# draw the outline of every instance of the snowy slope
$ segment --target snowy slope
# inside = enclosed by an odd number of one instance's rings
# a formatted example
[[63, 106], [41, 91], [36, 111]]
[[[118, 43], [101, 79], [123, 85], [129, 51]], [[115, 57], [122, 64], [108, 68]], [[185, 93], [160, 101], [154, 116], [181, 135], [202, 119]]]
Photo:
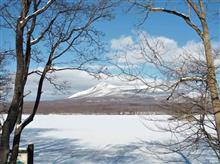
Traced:
[[121, 93], [121, 91], [119, 87], [109, 84], [105, 83], [101, 83], [97, 85], [84, 91], [80, 92], [77, 93], [69, 97], [69, 98], [84, 97], [100, 97], [110, 95], [117, 95]]
[[[148, 92], [148, 96], [151, 93], [152, 95], [152, 91], [150, 92], [146, 87], [147, 86], [138, 86], [140, 87], [134, 86], [118, 86], [110, 84], [103, 82], [95, 86], [84, 91], [79, 92], [67, 98], [83, 98], [100, 97], [105, 97], [109, 96], [114, 97], [123, 97], [131, 95], [146, 96], [146, 92]], [[154, 94], [157, 93], [161, 93], [160, 89], [155, 92], [154, 90]]]

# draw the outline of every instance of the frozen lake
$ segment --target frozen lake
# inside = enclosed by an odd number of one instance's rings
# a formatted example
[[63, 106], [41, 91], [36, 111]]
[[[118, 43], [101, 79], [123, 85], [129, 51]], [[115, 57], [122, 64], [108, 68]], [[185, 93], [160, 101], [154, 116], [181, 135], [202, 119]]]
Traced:
[[[132, 115], [37, 115], [34, 120], [25, 130], [22, 136], [22, 146], [26, 146], [27, 143], [34, 143], [35, 147], [35, 154], [34, 159], [36, 164], [58, 164], [62, 163], [71, 164], [131, 164], [162, 163], [169, 162], [178, 163], [176, 162], [185, 163], [218, 163], [213, 154], [209, 152], [202, 153], [199, 157], [187, 156], [184, 152], [172, 154], [156, 156], [154, 152], [151, 149], [156, 146], [151, 144], [154, 142], [168, 142], [174, 138], [172, 134], [158, 130], [156, 131], [151, 129], [156, 129], [155, 125], [166, 126], [166, 121], [169, 116], [165, 115], [144, 116]], [[158, 122], [142, 119], [147, 117], [162, 121]], [[155, 149], [162, 150], [159, 146]]]

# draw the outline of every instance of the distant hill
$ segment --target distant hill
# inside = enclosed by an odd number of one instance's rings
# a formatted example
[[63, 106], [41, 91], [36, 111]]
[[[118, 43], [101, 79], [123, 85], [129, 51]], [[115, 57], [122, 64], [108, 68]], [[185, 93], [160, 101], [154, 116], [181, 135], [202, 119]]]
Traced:
[[[113, 85], [106, 83], [101, 83], [84, 91], [79, 92], [72, 95], [65, 99], [60, 100], [48, 101], [41, 101], [37, 113], [42, 114], [48, 114], [52, 113], [63, 114], [153, 114], [171, 114], [177, 111], [180, 111], [186, 107], [191, 110], [191, 105], [188, 101], [180, 103], [175, 102], [169, 103], [166, 99], [169, 94], [160, 90], [154, 90], [150, 89], [145, 86], [138, 87], [134, 86], [119, 86]], [[24, 113], [31, 113], [34, 103], [30, 101], [24, 103]]]

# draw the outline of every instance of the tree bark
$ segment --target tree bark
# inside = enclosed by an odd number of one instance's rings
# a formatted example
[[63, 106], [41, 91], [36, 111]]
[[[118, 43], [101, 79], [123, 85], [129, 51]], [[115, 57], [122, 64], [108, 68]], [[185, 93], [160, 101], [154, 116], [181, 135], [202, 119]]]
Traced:
[[[220, 102], [219, 98], [218, 87], [215, 70], [214, 62], [211, 45], [209, 37], [208, 26], [204, 18], [201, 22], [202, 23], [203, 31], [203, 43], [205, 51], [206, 58], [207, 64], [207, 81], [210, 93], [212, 105], [214, 113], [215, 120], [217, 131], [218, 140], [220, 143]], [[219, 146], [219, 152], [220, 150], [220, 144]]]
[[17, 119], [18, 116], [20, 103], [23, 98], [23, 92], [24, 88], [23, 83], [24, 63], [23, 58], [23, 30], [24, 30], [20, 25], [20, 19], [18, 19], [16, 30], [16, 53], [17, 65], [17, 69], [15, 79], [15, 84], [14, 95], [10, 106], [9, 109], [7, 117], [3, 125], [2, 130], [2, 134], [0, 144], [0, 163], [4, 163], [3, 164], [7, 163], [8, 158], [9, 154], [9, 148], [10, 150], [9, 144], [10, 136], [15, 126]]
[[20, 141], [21, 135], [21, 128], [16, 128], [15, 131], [15, 133], [13, 141], [13, 146], [9, 162], [11, 164], [16, 164], [18, 154]]

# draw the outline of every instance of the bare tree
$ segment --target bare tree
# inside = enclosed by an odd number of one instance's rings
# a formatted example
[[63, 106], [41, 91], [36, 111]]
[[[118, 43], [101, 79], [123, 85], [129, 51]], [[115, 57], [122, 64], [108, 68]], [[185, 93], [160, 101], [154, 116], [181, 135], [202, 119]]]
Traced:
[[[185, 14], [181, 11], [170, 9], [163, 8], [154, 6], [153, 1], [139, 2], [134, 2], [134, 4], [140, 7], [146, 11], [147, 13], [154, 12], [161, 12], [173, 15], [179, 17], [179, 18], [184, 20], [186, 24], [194, 30], [198, 35], [201, 38], [204, 48], [206, 60], [207, 78], [206, 80], [211, 98], [212, 107], [214, 112], [215, 118], [215, 122], [218, 134], [218, 139], [220, 142], [220, 103], [218, 90], [218, 86], [216, 76], [216, 69], [214, 65], [214, 57], [212, 48], [210, 40], [208, 24], [206, 16], [207, 16], [205, 5], [205, 4], [202, 0], [198, 0], [198, 2], [195, 2], [191, 0], [186, 0], [186, 9], [188, 6], [188, 12]], [[194, 13], [196, 18], [200, 21], [198, 22], [201, 23], [201, 27], [193, 22], [191, 18], [192, 13]], [[180, 81], [192, 81], [199, 80], [192, 77], [187, 77], [188, 78]]]
[[[2, 2], [0, 6], [1, 10], [0, 13], [2, 26], [10, 29], [14, 32], [15, 40], [16, 70], [13, 97], [8, 110], [6, 119], [3, 124], [2, 130], [0, 136], [0, 163], [16, 163], [22, 130], [33, 120], [38, 108], [40, 102], [44, 80], [48, 80], [52, 82], [48, 74], [58, 71], [67, 70], [80, 70], [87, 71], [92, 74], [95, 71], [90, 69], [86, 66], [97, 60], [97, 51], [102, 51], [102, 45], [98, 37], [102, 34], [92, 26], [99, 20], [107, 20], [111, 19], [111, 10], [114, 5], [110, 0], [90, 1], [79, 0], [75, 1], [67, 1], [63, 0], [59, 1], [51, 0], [46, 1], [36, 0], [23, 0], [18, 2], [19, 1]], [[22, 117], [26, 83], [32, 74], [37, 74], [39, 77], [38, 87], [32, 112], [26, 119], [22, 121]], [[14, 139], [12, 145], [10, 145], [10, 138]], [[41, 69], [35, 69], [33, 68], [40, 65]], [[11, 134], [14, 130], [14, 135]]]
[[[183, 149], [194, 148], [200, 143], [204, 143], [205, 147], [210, 147], [215, 153], [217, 158], [220, 159], [220, 147], [219, 143], [220, 139], [220, 104], [216, 74], [218, 69], [214, 64], [214, 60], [218, 54], [212, 47], [210, 40], [207, 18], [207, 13], [206, 2], [199, 0], [197, 2], [189, 0], [182, 2], [181, 5], [185, 5], [182, 11], [177, 10], [178, 8], [170, 1], [163, 2], [153, 1], [133, 1], [131, 0], [130, 3], [146, 14], [146, 18], [151, 12], [160, 12], [176, 16], [185, 21], [186, 25], [196, 32], [201, 39], [200, 52], [198, 51], [194, 52], [189, 50], [184, 50], [180, 52], [176, 52], [175, 56], [171, 56], [173, 53], [167, 49], [162, 40], [158, 40], [154, 38], [150, 38], [146, 33], [139, 33], [139, 46], [135, 45], [134, 47], [129, 46], [132, 53], [125, 54], [124, 57], [119, 51], [119, 56], [115, 59], [120, 59], [116, 65], [127, 80], [139, 80], [149, 88], [155, 90], [159, 89], [168, 93], [166, 104], [167, 104], [167, 110], [172, 110], [173, 119], [174, 125], [163, 130], [181, 134], [186, 138], [169, 146], [177, 145], [181, 148], [174, 150], [179, 152]], [[152, 68], [157, 71], [153, 72], [148, 72], [148, 68]], [[196, 96], [190, 97], [188, 93], [196, 93]], [[193, 20], [198, 20], [196, 25]], [[170, 147], [173, 153], [173, 147]], [[152, 79], [150, 81], [145, 79]], [[164, 146], [168, 146], [166, 143]], [[175, 122], [177, 119], [178, 123]]]

